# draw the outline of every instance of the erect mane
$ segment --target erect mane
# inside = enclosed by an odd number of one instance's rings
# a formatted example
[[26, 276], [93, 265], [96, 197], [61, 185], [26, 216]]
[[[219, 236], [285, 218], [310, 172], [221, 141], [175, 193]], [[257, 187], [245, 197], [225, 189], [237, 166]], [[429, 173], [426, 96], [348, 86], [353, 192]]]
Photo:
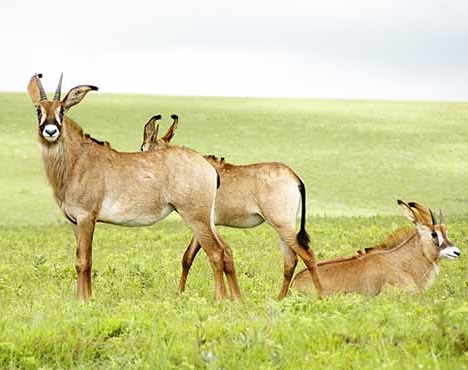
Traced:
[[69, 123], [68, 128], [74, 131], [85, 140], [96, 144], [102, 146], [106, 148], [113, 149], [108, 141], [101, 141], [92, 137], [90, 134], [84, 133], [83, 129], [74, 121], [70, 118], [66, 116], [68, 123]]
[[225, 162], [225, 158], [223, 157], [219, 158], [214, 155], [210, 154], [211, 155], [206, 155], [206, 158], [209, 159], [216, 161], [221, 164], [224, 164]]
[[407, 240], [411, 238], [416, 235], [417, 231], [414, 227], [403, 227], [398, 229], [384, 240], [376, 245], [371, 247], [367, 247], [363, 250], [358, 250], [356, 255], [348, 257], [338, 257], [316, 262], [318, 266], [325, 265], [335, 263], [344, 262], [360, 258], [364, 255], [381, 251], [388, 251], [393, 249], [397, 247]]
[[96, 139], [92, 137], [88, 134], [84, 134], [84, 137], [101, 146], [103, 146], [112, 149], [112, 148], [109, 142], [107, 141], [103, 141]]
[[221, 167], [227, 166], [231, 165], [227, 162], [226, 162], [224, 157], [219, 158], [214, 155], [207, 155], [203, 156], [209, 161]]
[[416, 234], [417, 230], [413, 227], [403, 227], [398, 229], [384, 240], [374, 246], [365, 248], [364, 251], [359, 251], [358, 254], [366, 254], [374, 251], [383, 250], [388, 250], [392, 249], [396, 247], [404, 241]]

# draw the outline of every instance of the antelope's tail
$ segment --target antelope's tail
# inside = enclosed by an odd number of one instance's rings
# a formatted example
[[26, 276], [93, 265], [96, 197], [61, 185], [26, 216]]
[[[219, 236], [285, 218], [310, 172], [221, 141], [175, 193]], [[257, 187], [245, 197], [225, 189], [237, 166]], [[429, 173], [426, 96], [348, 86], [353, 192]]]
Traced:
[[306, 220], [306, 190], [303, 182], [299, 177], [299, 183], [298, 187], [300, 192], [301, 198], [301, 214], [300, 229], [297, 235], [297, 240], [299, 244], [302, 247], [306, 249], [309, 248], [310, 238], [305, 228]]

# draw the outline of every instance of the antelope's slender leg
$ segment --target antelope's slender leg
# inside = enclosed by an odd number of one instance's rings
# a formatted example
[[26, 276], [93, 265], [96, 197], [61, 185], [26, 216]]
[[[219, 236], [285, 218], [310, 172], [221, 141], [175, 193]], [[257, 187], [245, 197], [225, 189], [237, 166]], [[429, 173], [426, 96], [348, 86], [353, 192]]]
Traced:
[[237, 277], [234, 264], [232, 251], [231, 247], [218, 235], [217, 236], [219, 240], [222, 244], [224, 249], [224, 272], [227, 278], [230, 289], [231, 294], [231, 298], [235, 301], [239, 302], [241, 299], [240, 289], [238, 283]]
[[316, 262], [315, 255], [311, 247], [304, 248], [297, 254], [302, 258], [308, 269], [311, 274], [313, 282], [318, 294], [319, 299], [323, 299], [323, 290], [317, 271], [317, 267]]
[[184, 292], [188, 275], [192, 264], [194, 259], [199, 251], [201, 247], [200, 243], [193, 237], [184, 254], [182, 261], [182, 273], [179, 284], [179, 294], [182, 294]]
[[224, 250], [222, 246], [217, 242], [214, 233], [208, 228], [204, 227], [200, 227], [194, 231], [195, 236], [208, 256], [211, 265], [213, 270], [215, 282], [215, 297], [217, 301], [227, 297], [227, 293], [223, 275], [224, 271]]
[[287, 245], [285, 241], [280, 237], [280, 247], [282, 251], [284, 259], [284, 265], [283, 280], [282, 287], [278, 296], [279, 300], [283, 299], [287, 294], [289, 289], [292, 278], [298, 261], [297, 256]]
[[316, 288], [319, 299], [323, 299], [323, 289], [317, 272], [317, 268], [314, 251], [309, 247], [305, 248], [301, 246], [298, 247], [297, 253], [302, 260], [303, 260], [307, 267], [311, 275], [315, 288]]
[[213, 271], [215, 283], [215, 299], [219, 301], [227, 296], [226, 288], [223, 275], [224, 269], [224, 248], [219, 243], [214, 233], [213, 228], [210, 224], [210, 216], [208, 215], [193, 214], [193, 210], [187, 209], [189, 210], [178, 208], [178, 212], [184, 220], [191, 228], [195, 239], [201, 244], [201, 246], [207, 255]]
[[305, 245], [300, 245], [297, 240], [295, 229], [288, 227], [278, 228], [278, 231], [288, 247], [302, 259], [306, 265], [311, 275], [313, 282], [318, 294], [319, 298], [322, 299], [323, 295], [323, 291], [321, 283], [317, 273], [317, 269], [314, 252], [311, 248]]
[[77, 285], [77, 298], [79, 301], [86, 300], [90, 300], [92, 296], [91, 274], [92, 262], [92, 243], [95, 226], [95, 218], [90, 216], [77, 219], [77, 223], [73, 228], [77, 242], [76, 257]]
[[[190, 207], [186, 204], [182, 203], [176, 206], [177, 211], [192, 230], [194, 237], [198, 241], [208, 257], [213, 270], [215, 283], [215, 298], [218, 301], [227, 296], [223, 273], [226, 273], [232, 296], [235, 300], [240, 299], [240, 294], [232, 258], [232, 254], [229, 247], [216, 232], [213, 222], [214, 198], [214, 191], [213, 198], [206, 201], [211, 203], [211, 207], [200, 207], [196, 208]], [[227, 256], [224, 255], [227, 250]]]

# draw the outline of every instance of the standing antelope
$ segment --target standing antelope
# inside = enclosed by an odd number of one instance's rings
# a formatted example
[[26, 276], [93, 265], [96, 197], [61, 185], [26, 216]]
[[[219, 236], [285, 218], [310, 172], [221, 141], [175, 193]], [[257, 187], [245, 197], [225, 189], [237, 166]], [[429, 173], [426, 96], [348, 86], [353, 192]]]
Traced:
[[97, 90], [95, 86], [83, 85], [72, 88], [62, 101], [60, 101], [62, 75], [53, 100], [48, 100], [39, 76], [35, 74], [29, 82], [28, 91], [37, 111], [39, 140], [46, 175], [53, 189], [55, 199], [67, 219], [71, 222], [77, 243], [76, 259], [77, 281], [77, 296], [79, 300], [88, 300], [92, 297], [91, 284], [92, 242], [96, 222], [130, 226], [143, 226], [150, 225], [166, 217], [173, 211], [177, 211], [202, 243], [211, 263], [215, 280], [215, 296], [217, 300], [226, 296], [223, 271], [227, 277], [233, 299], [240, 300], [240, 295], [231, 250], [216, 232], [214, 225], [214, 202], [218, 180], [216, 171], [200, 154], [188, 149], [176, 147], [168, 147], [162, 150], [151, 152], [123, 153], [112, 149], [109, 144], [101, 144], [83, 132], [79, 125], [69, 118], [65, 113], [73, 106], [79, 103], [89, 91]]
[[[251, 228], [259, 225], [266, 221], [277, 231], [280, 239], [280, 246], [284, 259], [284, 274], [282, 287], [278, 296], [280, 300], [286, 296], [297, 262], [297, 254], [305, 262], [320, 298], [322, 294], [322, 290], [316, 270], [316, 265], [313, 251], [309, 246], [309, 237], [305, 229], [306, 217], [306, 193], [304, 184], [300, 177], [286, 165], [279, 163], [258, 163], [246, 165], [234, 165], [226, 163], [223, 158], [219, 159], [214, 156], [210, 155], [205, 157], [209, 163], [215, 167], [220, 177], [220, 186], [216, 197], [215, 212], [215, 221], [216, 225], [228, 226], [238, 228]], [[157, 138], [159, 124], [156, 128], [154, 123], [162, 117], [158, 115], [152, 117], [145, 126], [143, 143], [141, 147], [141, 151], [157, 151], [161, 148], [170, 147], [169, 143], [173, 136], [178, 124], [178, 118], [175, 114], [171, 116], [174, 121], [162, 139]], [[203, 243], [196, 235], [191, 241], [183, 257], [182, 263], [183, 269], [179, 285], [179, 292], [183, 293], [191, 265]], [[302, 202], [302, 206], [300, 230], [296, 235], [296, 215]]]
[[[318, 262], [317, 266], [325, 294], [356, 292], [362, 294], [372, 296], [378, 295], [386, 284], [417, 291], [422, 291], [430, 286], [438, 272], [438, 261], [443, 258], [454, 260], [460, 256], [460, 250], [449, 240], [442, 210], [440, 213], [440, 224], [436, 223], [435, 217], [431, 210], [413, 202], [406, 203], [398, 199], [398, 203], [407, 217], [414, 223], [416, 227], [404, 228], [398, 230], [381, 243], [349, 258], [337, 258]], [[293, 280], [292, 287], [308, 292], [312, 287], [309, 274], [305, 270], [298, 273]]]

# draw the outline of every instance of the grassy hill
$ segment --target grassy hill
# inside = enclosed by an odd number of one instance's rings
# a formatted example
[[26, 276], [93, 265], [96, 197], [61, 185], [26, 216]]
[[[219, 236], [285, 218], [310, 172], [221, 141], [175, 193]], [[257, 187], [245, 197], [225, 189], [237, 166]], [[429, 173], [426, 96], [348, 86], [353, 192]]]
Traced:
[[[288, 164], [300, 174], [306, 182], [308, 193], [308, 213], [314, 215], [340, 216], [388, 214], [397, 214], [396, 198], [415, 199], [434, 208], [443, 207], [447, 214], [466, 214], [468, 207], [468, 126], [468, 105], [463, 103], [349, 101], [255, 99], [101, 95], [91, 94], [69, 113], [89, 133], [97, 138], [108, 140], [115, 148], [125, 151], [137, 151], [141, 143], [143, 125], [150, 116], [157, 113], [162, 113], [168, 126], [171, 113], [179, 113], [180, 125], [174, 141], [208, 154], [218, 154], [233, 163], [245, 163], [261, 161], [280, 161]], [[0, 94], [0, 116], [2, 120], [0, 155], [3, 169], [0, 173], [0, 202], [5, 205], [6, 212], [0, 211], [0, 224], [36, 224], [54, 222], [63, 219], [53, 201], [43, 173], [37, 142], [35, 112], [26, 94]]]
[[184, 297], [176, 296], [181, 257], [191, 235], [176, 215], [151, 228], [123, 228], [98, 224], [93, 245], [93, 276], [94, 300], [88, 304], [75, 303], [74, 236], [56, 205], [42, 170], [34, 108], [25, 94], [0, 94], [0, 306], [0, 368], [200, 369], [468, 369], [468, 266], [466, 256], [468, 237], [468, 105], [464, 103], [352, 101], [137, 96], [91, 94], [69, 113], [91, 136], [109, 141], [118, 150], [135, 151], [141, 144], [143, 125], [152, 114], [161, 113], [165, 118], [163, 130], [170, 124], [170, 113], [180, 114], [180, 124], [174, 142], [208, 153], [226, 157], [229, 162], [281, 161], [292, 166], [305, 181], [308, 193], [308, 227], [318, 259], [355, 253], [356, 249], [375, 244], [398, 227], [410, 224], [399, 212], [395, 199], [414, 200], [445, 212], [450, 235], [463, 253], [457, 262], [442, 262], [439, 276], [429, 291], [414, 295], [391, 288], [375, 299], [352, 295], [331, 297], [319, 303], [315, 295], [304, 295], [294, 292], [280, 303], [275, 299], [282, 281], [282, 261], [276, 234], [266, 224], [251, 230], [221, 229], [222, 234], [232, 247], [244, 302], [214, 304], [212, 272], [203, 252], [195, 261]]

